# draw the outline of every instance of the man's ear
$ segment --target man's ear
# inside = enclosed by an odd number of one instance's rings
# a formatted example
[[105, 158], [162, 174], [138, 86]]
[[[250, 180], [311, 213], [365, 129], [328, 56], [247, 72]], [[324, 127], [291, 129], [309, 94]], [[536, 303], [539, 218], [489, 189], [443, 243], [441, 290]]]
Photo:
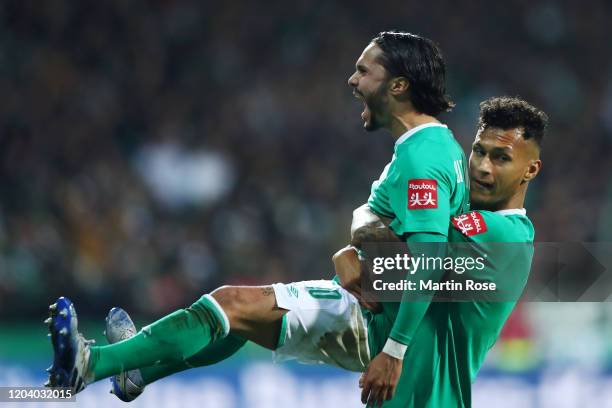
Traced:
[[540, 170], [542, 166], [542, 163], [540, 159], [536, 159], [531, 161], [524, 176], [523, 180], [526, 182], [530, 181], [536, 177]]
[[389, 90], [392, 95], [399, 96], [406, 93], [409, 88], [409, 84], [408, 80], [404, 77], [396, 77], [390, 81], [390, 88]]

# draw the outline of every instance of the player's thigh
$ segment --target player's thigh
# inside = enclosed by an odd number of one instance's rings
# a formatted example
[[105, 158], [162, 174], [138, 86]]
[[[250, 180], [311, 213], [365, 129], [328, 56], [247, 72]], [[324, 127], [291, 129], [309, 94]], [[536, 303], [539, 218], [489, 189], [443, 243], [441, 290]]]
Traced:
[[239, 324], [246, 321], [273, 321], [282, 316], [279, 309], [276, 306], [276, 299], [272, 286], [223, 286], [210, 293], [224, 310], [231, 324]]
[[286, 311], [277, 307], [274, 289], [270, 286], [224, 286], [211, 293], [227, 315], [230, 325], [230, 332], [245, 338], [270, 349], [275, 349], [282, 322], [282, 318]]

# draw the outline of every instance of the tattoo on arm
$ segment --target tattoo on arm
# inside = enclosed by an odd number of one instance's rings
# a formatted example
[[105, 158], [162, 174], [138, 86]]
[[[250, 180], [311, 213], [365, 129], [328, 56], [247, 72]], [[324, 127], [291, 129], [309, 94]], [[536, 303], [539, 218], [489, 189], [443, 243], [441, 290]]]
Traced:
[[363, 242], [374, 242], [397, 241], [398, 238], [389, 227], [392, 219], [380, 216], [374, 213], [367, 204], [365, 204], [353, 211], [353, 218], [351, 226], [351, 244], [359, 248]]
[[395, 235], [392, 230], [385, 226], [365, 226], [360, 228], [354, 232], [351, 242], [351, 244], [357, 247], [361, 247], [362, 242], [391, 242], [398, 241], [401, 239]]

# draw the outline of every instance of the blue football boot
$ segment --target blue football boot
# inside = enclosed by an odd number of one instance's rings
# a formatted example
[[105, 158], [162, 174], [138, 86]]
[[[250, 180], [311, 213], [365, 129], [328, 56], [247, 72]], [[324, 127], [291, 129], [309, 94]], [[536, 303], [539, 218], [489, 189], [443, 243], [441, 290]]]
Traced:
[[44, 386], [51, 387], [66, 387], [71, 389], [75, 394], [83, 390], [87, 384], [93, 381], [93, 374], [88, 372], [88, 366], [90, 354], [90, 346], [94, 341], [85, 339], [78, 331], [78, 324], [77, 315], [73, 303], [65, 297], [61, 297], [49, 307], [49, 318], [44, 321], [48, 326], [54, 353], [54, 360], [52, 366], [47, 369], [49, 377]]

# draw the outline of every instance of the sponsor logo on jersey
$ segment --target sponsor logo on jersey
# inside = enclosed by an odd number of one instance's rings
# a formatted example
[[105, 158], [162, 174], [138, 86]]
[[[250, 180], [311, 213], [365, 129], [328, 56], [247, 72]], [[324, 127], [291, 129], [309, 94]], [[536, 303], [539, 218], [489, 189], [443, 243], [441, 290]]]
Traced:
[[473, 211], [473, 212], [462, 214], [456, 217], [452, 217], [451, 220], [452, 224], [464, 235], [469, 237], [475, 235], [483, 233], [487, 231], [487, 227], [483, 217], [479, 212]]
[[421, 209], [433, 209], [438, 208], [437, 185], [437, 181], [432, 179], [410, 179], [408, 182], [408, 204], [407, 208], [410, 210]]

